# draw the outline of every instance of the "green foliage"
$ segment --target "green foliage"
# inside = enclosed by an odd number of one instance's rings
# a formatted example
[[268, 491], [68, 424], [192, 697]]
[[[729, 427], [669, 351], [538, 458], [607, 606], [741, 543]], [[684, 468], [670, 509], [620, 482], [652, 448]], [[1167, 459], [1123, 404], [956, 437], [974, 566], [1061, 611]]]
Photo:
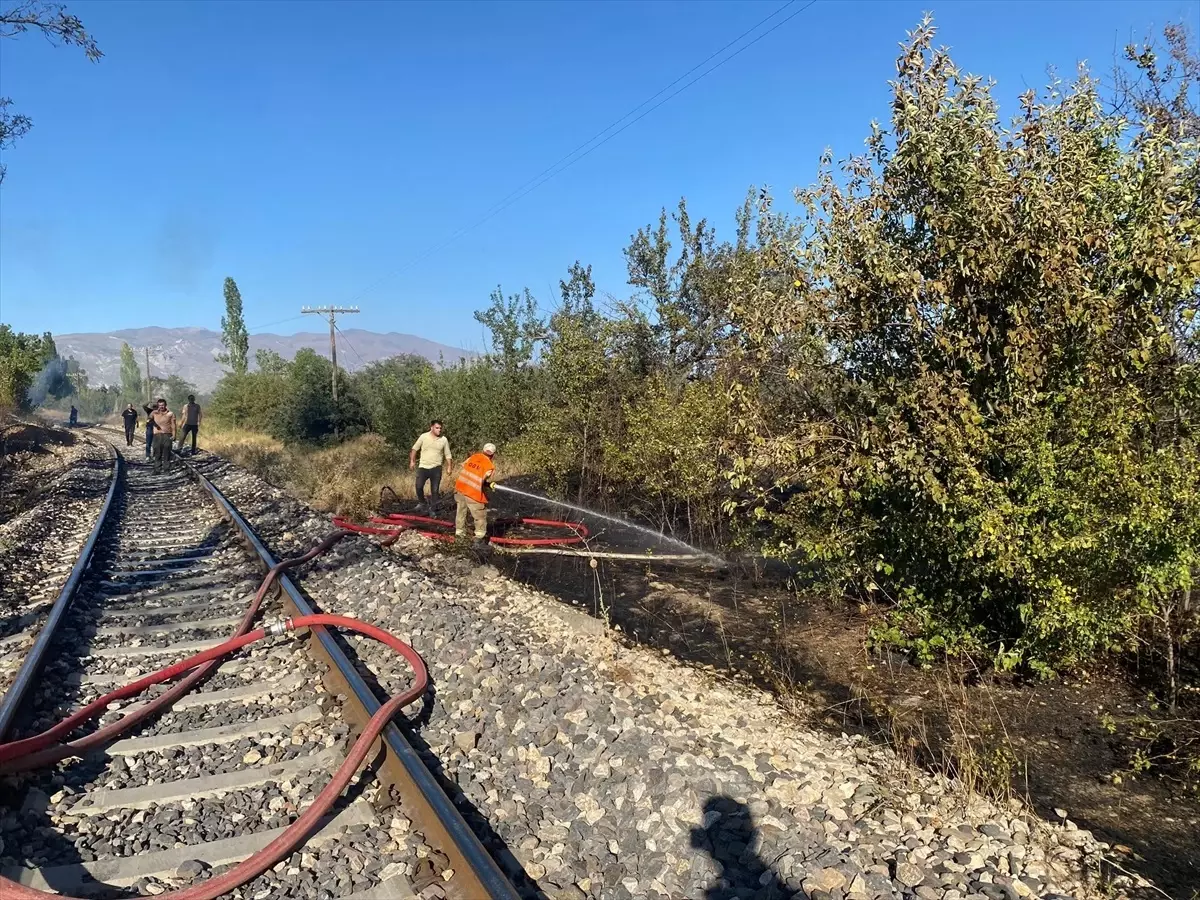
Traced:
[[13, 331], [9, 325], [0, 324], [0, 412], [15, 409], [25, 410], [42, 403], [47, 396], [57, 396], [69, 390], [69, 383], [63, 386], [63, 366], [55, 364], [58, 358], [53, 339], [49, 332], [39, 336]]
[[407, 355], [372, 363], [353, 377], [356, 392], [361, 399], [374, 429], [396, 447], [403, 448], [411, 444], [417, 435], [428, 428], [431, 419], [442, 414], [433, 410], [432, 382], [434, 370], [432, 365], [421, 356]]
[[121, 348], [120, 367], [121, 391], [127, 403], [137, 403], [143, 394], [143, 382], [140, 369], [132, 349], [128, 344], [123, 342]]
[[248, 370], [249, 348], [248, 334], [243, 314], [243, 304], [239, 289], [232, 277], [226, 277], [223, 289], [226, 311], [221, 320], [222, 336], [222, 343], [226, 351], [218, 358], [220, 362], [227, 364], [235, 375], [245, 375]]
[[77, 390], [67, 399], [56, 405], [64, 411], [68, 405], [76, 405], [81, 421], [92, 422], [114, 414], [122, 408], [122, 395], [117, 389], [102, 385], [98, 388], [90, 388], [85, 385]]
[[713, 500], [720, 495], [727, 476], [722, 451], [728, 419], [728, 406], [724, 394], [705, 382], [681, 381], [660, 373], [644, 383], [641, 394], [625, 399], [623, 411], [624, 439], [617, 443], [606, 442], [605, 457], [611, 489], [621, 496], [641, 496], [643, 508], [658, 507], [665, 522], [688, 526], [689, 533], [718, 541], [726, 537], [718, 503]]
[[[506, 392], [510, 375], [491, 358], [450, 367], [437, 367], [418, 356], [401, 356], [377, 362], [352, 375], [339, 370], [338, 421], [345, 437], [372, 430], [404, 452], [435, 417], [444, 420], [453, 450], [461, 456], [489, 441], [505, 444], [516, 435], [516, 428], [506, 423], [508, 409], [494, 400]], [[257, 371], [243, 375], [227, 374], [213, 393], [208, 414], [217, 426], [262, 432], [289, 443], [321, 444], [333, 438], [335, 418], [331, 392], [331, 362], [307, 347], [291, 363], [270, 350], [256, 352]], [[536, 375], [519, 368], [511, 377], [522, 380]]]
[[286, 375], [279, 373], [255, 372], [242, 375], [228, 374], [221, 379], [214, 390], [209, 411], [205, 414], [216, 425], [231, 428], [254, 430], [266, 433], [271, 412], [281, 404], [288, 388]]
[[152, 392], [154, 399], [161, 397], [167, 401], [168, 408], [178, 415], [186, 404], [188, 396], [197, 394], [196, 387], [177, 375], [169, 375], [165, 379], [156, 377], [152, 378]]
[[729, 324], [725, 291], [729, 267], [746, 253], [751, 202], [749, 197], [737, 217], [737, 244], [717, 244], [715, 232], [703, 218], [693, 228], [685, 199], [681, 199], [672, 218], [676, 225], [678, 250], [673, 258], [666, 209], [661, 212], [657, 226], [639, 229], [625, 252], [630, 285], [638, 289], [653, 312], [653, 331], [664, 365], [680, 373], [710, 375]]
[[221, 342], [227, 350], [216, 359], [227, 365], [236, 376], [244, 376], [250, 365], [250, 335], [246, 330], [246, 320], [241, 313], [241, 293], [236, 282], [231, 278], [226, 278], [224, 285], [224, 300], [226, 300], [226, 313], [221, 318]]
[[459, 381], [465, 387], [484, 387], [479, 384], [481, 378], [487, 378], [498, 390], [476, 395], [478, 405], [486, 403], [487, 409], [464, 409], [473, 423], [469, 429], [474, 435], [484, 425], [495, 434], [484, 441], [505, 440], [520, 433], [529, 419], [530, 400], [537, 375], [531, 366], [537, 342], [545, 328], [537, 313], [537, 305], [529, 289], [506, 298], [499, 285], [490, 296], [491, 306], [474, 314], [475, 319], [489, 329], [492, 352], [484, 362], [487, 373], [477, 366], [470, 366], [459, 374]]
[[839, 177], [827, 163], [817, 184], [797, 194], [806, 216], [796, 229], [784, 229], [760, 251], [788, 278], [780, 282], [734, 282], [735, 343], [728, 366], [738, 434], [732, 480], [747, 514], [770, 525], [772, 552], [820, 565], [831, 583], [889, 597], [899, 611], [880, 638], [907, 644], [921, 654], [988, 648], [1007, 666], [1019, 661], [1038, 671], [1080, 665], [1102, 650], [1122, 646], [1189, 587], [1200, 542], [1196, 316], [1200, 263], [1197, 146], [1146, 120], [1134, 126], [1105, 111], [1097, 86], [1084, 72], [1069, 89], [1055, 84], [1044, 98], [1022, 96], [1023, 114], [1011, 130], [1002, 126], [987, 85], [958, 71], [944, 52], [934, 50], [929, 22], [916, 31], [897, 64], [891, 129], [874, 126], [866, 155], [846, 162]]
[[1023, 95], [1017, 121], [1003, 123], [987, 83], [957, 70], [926, 21], [912, 34], [898, 61], [888, 125], [873, 125], [865, 153], [835, 167], [827, 156], [815, 185], [797, 192], [799, 216], [779, 214], [769, 194], [751, 192], [738, 211], [733, 241], [720, 242], [708, 222], [693, 223], [685, 202], [634, 234], [625, 253], [633, 296], [600, 308], [590, 269], [576, 261], [561, 282], [558, 308], [543, 320], [529, 290], [507, 296], [498, 287], [476, 319], [491, 332], [488, 357], [450, 368], [411, 358], [387, 359], [347, 379], [341, 411], [332, 408], [329, 363], [309, 350], [291, 363], [260, 353], [257, 372], [227, 375], [214, 398], [213, 415], [293, 441], [323, 441], [336, 425], [376, 431], [402, 452], [434, 417], [442, 419], [459, 456], [488, 439], [552, 489], [691, 529], [806, 567], [832, 593], [879, 599], [892, 613], [874, 639], [907, 647], [923, 662], [958, 652], [987, 653], [997, 667], [1047, 673], [1086, 665], [1103, 653], [1150, 639], [1174, 686], [1182, 646], [1196, 633], [1192, 587], [1200, 542], [1200, 331], [1200, 151], [1191, 86], [1200, 67], [1175, 31], [1168, 31], [1169, 58], [1135, 47], [1110, 99], [1083, 70], [1073, 83]]
[[[524, 460], [554, 486], [565, 489], [571, 481], [581, 495], [599, 486], [598, 476], [603, 472], [602, 453], [603, 435], [617, 426], [607, 414], [613, 410], [607, 388], [611, 367], [608, 352], [607, 325], [592, 309], [590, 296], [577, 290], [584, 284], [573, 278], [571, 285], [563, 284], [564, 304], [550, 319], [541, 360], [541, 390], [532, 403], [531, 415], [518, 451]], [[567, 301], [568, 291], [578, 294]]]
[[255, 350], [255, 363], [259, 371], [268, 374], [286, 374], [288, 363], [277, 351], [266, 349]]
[[232, 372], [220, 380], [213, 394], [209, 414], [216, 425], [260, 431], [285, 442], [320, 442], [333, 435], [336, 428], [347, 434], [361, 433], [369, 423], [368, 413], [362, 404], [350, 378], [339, 368], [339, 403], [335, 409], [331, 395], [332, 363], [309, 348], [302, 348], [290, 363], [271, 351], [257, 351], [256, 360], [259, 371], [240, 374]]

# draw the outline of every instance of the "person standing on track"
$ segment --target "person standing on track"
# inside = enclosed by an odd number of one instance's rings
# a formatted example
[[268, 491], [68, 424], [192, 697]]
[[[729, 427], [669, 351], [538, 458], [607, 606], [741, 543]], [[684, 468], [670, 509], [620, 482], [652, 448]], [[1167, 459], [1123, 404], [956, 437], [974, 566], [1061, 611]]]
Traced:
[[122, 413], [123, 418], [126, 442], [128, 447], [133, 447], [133, 439], [138, 419], [138, 414], [134, 405], [131, 402]]
[[448, 470], [452, 462], [452, 454], [446, 437], [442, 434], [443, 423], [433, 419], [429, 431], [421, 434], [410, 450], [410, 470], [416, 469], [415, 488], [417, 504], [425, 504], [424, 489], [428, 481], [430, 488], [428, 507], [430, 514], [434, 514], [440, 495], [440, 485], [444, 469]]
[[145, 457], [147, 461], [151, 460], [152, 454], [152, 441], [155, 427], [153, 418], [154, 408], [148, 404], [144, 404], [143, 407], [147, 417], [145, 429]]
[[457, 506], [455, 528], [456, 540], [465, 540], [468, 515], [473, 519], [476, 545], [485, 545], [487, 541], [487, 507], [493, 486], [492, 479], [495, 468], [493, 461], [496, 450], [495, 444], [486, 443], [481, 452], [473, 454], [466, 460], [455, 484]]
[[155, 432], [152, 445], [153, 469], [154, 474], [170, 473], [172, 444], [174, 439], [176, 428], [176, 420], [174, 415], [168, 408], [165, 399], [159, 398], [156, 404], [156, 409], [150, 414], [154, 424]]
[[70, 408], [69, 417], [69, 425], [74, 428], [77, 424], [78, 416], [78, 412], [76, 407], [73, 404]]
[[194, 456], [196, 452], [196, 444], [198, 431], [202, 418], [201, 407], [195, 401], [195, 396], [188, 394], [188, 401], [183, 410], [183, 419], [179, 441], [179, 448], [182, 453], [184, 443], [189, 433], [191, 434], [191, 451]]

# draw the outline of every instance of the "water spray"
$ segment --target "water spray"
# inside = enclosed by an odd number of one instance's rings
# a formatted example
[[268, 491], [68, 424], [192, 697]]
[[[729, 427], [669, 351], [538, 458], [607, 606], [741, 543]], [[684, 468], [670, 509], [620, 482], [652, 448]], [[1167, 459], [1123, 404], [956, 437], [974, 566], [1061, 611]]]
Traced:
[[599, 512], [579, 505], [528, 492], [502, 484], [493, 484], [496, 490], [517, 495], [540, 502], [544, 502], [575, 511], [587, 516], [592, 516], [612, 523], [620, 527], [631, 529], [647, 536], [655, 541], [662, 541], [684, 551], [691, 557], [706, 559], [722, 566], [724, 561], [718, 556], [679, 539], [618, 517]]

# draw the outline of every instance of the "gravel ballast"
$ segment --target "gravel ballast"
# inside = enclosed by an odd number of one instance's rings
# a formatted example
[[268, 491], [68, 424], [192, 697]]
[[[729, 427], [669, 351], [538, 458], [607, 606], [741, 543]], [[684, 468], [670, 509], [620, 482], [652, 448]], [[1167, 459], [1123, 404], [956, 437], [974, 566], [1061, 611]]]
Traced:
[[111, 481], [113, 460], [106, 447], [81, 439], [71, 446], [54, 448], [55, 459], [27, 507], [0, 524], [0, 694], [9, 687], [70, 573], [81, 549], [93, 529]]
[[[781, 711], [770, 695], [683, 665], [654, 649], [633, 646], [548, 597], [465, 559], [439, 555], [434, 546], [412, 535], [387, 553], [361, 537], [347, 540], [296, 576], [301, 587], [322, 609], [380, 624], [414, 645], [429, 664], [436, 692], [432, 708], [417, 726], [431, 765], [464, 798], [467, 817], [493, 851], [501, 840], [515, 861], [508, 869], [524, 895], [563, 898], [792, 898], [867, 900], [897, 897], [961, 900], [1097, 895], [1106, 845], [1064, 818], [1054, 824], [1037, 818], [1016, 801], [1001, 807], [969, 793], [959, 784], [906, 765], [892, 752], [858, 737], [833, 736]], [[210, 457], [200, 464], [280, 557], [303, 551], [331, 529], [328, 519], [241, 470]], [[405, 685], [404, 665], [368, 640], [350, 642], [389, 690]], [[1130, 891], [1133, 882], [1117, 878], [1102, 888], [1108, 897]]]

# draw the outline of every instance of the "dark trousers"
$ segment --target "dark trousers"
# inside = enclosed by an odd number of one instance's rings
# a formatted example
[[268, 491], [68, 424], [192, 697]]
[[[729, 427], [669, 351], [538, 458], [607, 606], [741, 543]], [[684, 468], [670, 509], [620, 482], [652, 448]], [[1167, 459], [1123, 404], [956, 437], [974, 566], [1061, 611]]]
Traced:
[[153, 470], [155, 474], [169, 473], [171, 468], [172, 436], [164, 433], [160, 432], [154, 435], [152, 446]]
[[127, 446], [133, 446], [134, 424], [125, 424], [125, 434]]
[[152, 427], [147, 427], [145, 430], [145, 454], [147, 460], [151, 459], [152, 453], [152, 440], [154, 435], [154, 431]]
[[194, 424], [185, 424], [182, 428], [179, 439], [180, 450], [183, 450], [183, 445], [186, 440], [189, 433], [191, 434], [191, 448], [193, 455], [196, 451], [196, 445], [198, 430], [198, 426]]
[[416, 494], [418, 503], [425, 503], [424, 488], [428, 481], [430, 487], [430, 495], [429, 502], [431, 506], [437, 503], [440, 492], [440, 484], [443, 470], [440, 466], [436, 468], [416, 468], [415, 484]]

